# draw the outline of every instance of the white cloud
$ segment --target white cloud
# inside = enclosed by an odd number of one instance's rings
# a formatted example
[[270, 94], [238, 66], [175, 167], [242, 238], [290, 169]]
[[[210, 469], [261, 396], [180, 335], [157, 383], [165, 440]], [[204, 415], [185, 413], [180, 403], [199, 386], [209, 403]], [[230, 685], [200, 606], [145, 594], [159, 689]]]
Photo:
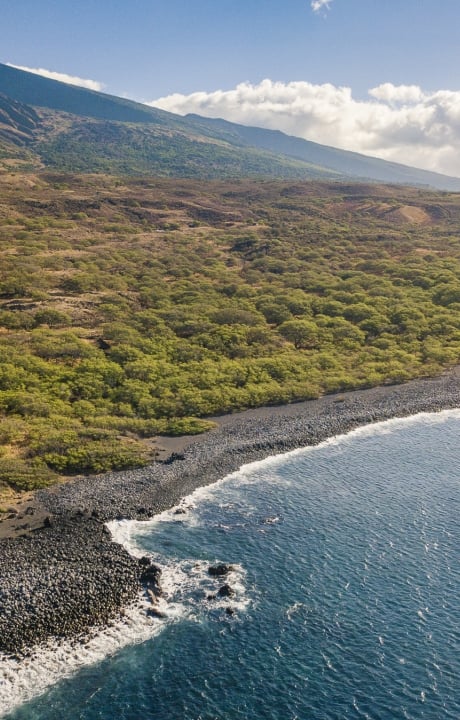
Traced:
[[377, 99], [390, 103], [414, 103], [423, 100], [424, 94], [418, 86], [412, 85], [409, 86], [405, 85], [396, 86], [391, 83], [384, 83], [370, 90], [368, 94]]
[[12, 63], [6, 63], [11, 67], [45, 77], [51, 79], [69, 84], [86, 88], [91, 90], [100, 91], [105, 87], [103, 83], [94, 80], [81, 78], [77, 76], [73, 76], [63, 73], [56, 72], [41, 68], [33, 68], [11, 64]]
[[244, 83], [229, 91], [197, 92], [188, 95], [174, 94], [155, 100], [147, 104], [180, 114], [195, 113], [206, 117], [221, 118], [243, 124], [275, 129], [316, 142], [383, 158], [389, 160], [448, 174], [460, 176], [460, 92], [443, 90], [427, 92], [414, 85], [396, 86], [388, 82], [370, 90], [368, 99], [356, 100], [349, 87], [338, 87], [331, 84], [316, 85], [303, 81], [284, 83], [267, 79], [256, 85]]
[[314, 12], [318, 12], [324, 8], [325, 9], [330, 9], [330, 5], [332, 1], [333, 0], [312, 0], [311, 3], [311, 8], [312, 8]]

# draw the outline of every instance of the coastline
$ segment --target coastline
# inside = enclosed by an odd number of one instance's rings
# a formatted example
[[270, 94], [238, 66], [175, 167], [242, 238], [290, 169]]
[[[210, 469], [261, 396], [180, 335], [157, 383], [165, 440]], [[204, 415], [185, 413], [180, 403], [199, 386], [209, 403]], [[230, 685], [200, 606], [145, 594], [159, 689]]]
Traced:
[[108, 623], [137, 596], [141, 587], [142, 569], [137, 559], [131, 557], [122, 546], [112, 541], [103, 522], [123, 518], [145, 520], [177, 504], [182, 497], [235, 471], [244, 464], [298, 448], [309, 446], [364, 425], [393, 418], [460, 407], [460, 367], [456, 367], [435, 378], [410, 381], [402, 385], [385, 386], [333, 395], [285, 406], [265, 407], [213, 418], [218, 426], [204, 435], [182, 438], [161, 439], [164, 445], [163, 461], [138, 470], [80, 478], [54, 488], [37, 492], [29, 501], [31, 526], [0, 540], [0, 652], [21, 655], [36, 644], [53, 637], [77, 638], [93, 627]]

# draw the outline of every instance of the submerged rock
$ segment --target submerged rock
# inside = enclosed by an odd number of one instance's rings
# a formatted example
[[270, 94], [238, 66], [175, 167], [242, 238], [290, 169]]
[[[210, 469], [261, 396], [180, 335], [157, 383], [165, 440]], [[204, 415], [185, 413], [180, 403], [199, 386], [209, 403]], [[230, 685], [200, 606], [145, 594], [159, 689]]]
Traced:
[[152, 617], [159, 619], [164, 619], [168, 616], [166, 614], [155, 607], [149, 607], [147, 611], [147, 616]]

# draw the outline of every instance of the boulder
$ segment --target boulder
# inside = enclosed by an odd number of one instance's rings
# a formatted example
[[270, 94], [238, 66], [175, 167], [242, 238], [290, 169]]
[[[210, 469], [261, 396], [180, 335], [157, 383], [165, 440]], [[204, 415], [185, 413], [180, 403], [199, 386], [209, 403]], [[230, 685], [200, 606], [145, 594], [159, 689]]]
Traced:
[[147, 611], [147, 615], [150, 617], [154, 617], [160, 619], [164, 619], [167, 617], [166, 614], [159, 610], [155, 607], [149, 607]]
[[220, 577], [226, 575], [235, 568], [231, 565], [223, 563], [208, 567], [208, 572], [211, 576], [216, 577]]
[[221, 597], [231, 597], [235, 595], [235, 591], [234, 590], [230, 585], [226, 584], [225, 583], [218, 591], [218, 595]]
[[139, 564], [141, 569], [140, 582], [148, 588], [153, 589], [156, 595], [161, 595], [160, 580], [161, 572], [161, 568], [151, 562], [148, 558], [144, 557], [139, 560]]

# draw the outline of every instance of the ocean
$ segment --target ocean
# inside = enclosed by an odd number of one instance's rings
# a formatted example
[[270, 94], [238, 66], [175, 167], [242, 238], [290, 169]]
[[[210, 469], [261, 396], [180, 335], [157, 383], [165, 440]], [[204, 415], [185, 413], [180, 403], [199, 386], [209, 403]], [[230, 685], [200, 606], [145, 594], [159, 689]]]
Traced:
[[[11, 660], [0, 661], [0, 707], [8, 720], [113, 720], [341, 720], [345, 718], [376, 720], [460, 718], [460, 411], [447, 411], [370, 425], [312, 447], [248, 465], [214, 485], [197, 491], [177, 507], [148, 522], [123, 521], [109, 525], [114, 537], [138, 556], [149, 554], [162, 568], [164, 620], [147, 616], [149, 600], [141, 597], [122, 620], [81, 644], [52, 645], [21, 664]], [[218, 563], [232, 565], [228, 575], [213, 578], [207, 570]]]

